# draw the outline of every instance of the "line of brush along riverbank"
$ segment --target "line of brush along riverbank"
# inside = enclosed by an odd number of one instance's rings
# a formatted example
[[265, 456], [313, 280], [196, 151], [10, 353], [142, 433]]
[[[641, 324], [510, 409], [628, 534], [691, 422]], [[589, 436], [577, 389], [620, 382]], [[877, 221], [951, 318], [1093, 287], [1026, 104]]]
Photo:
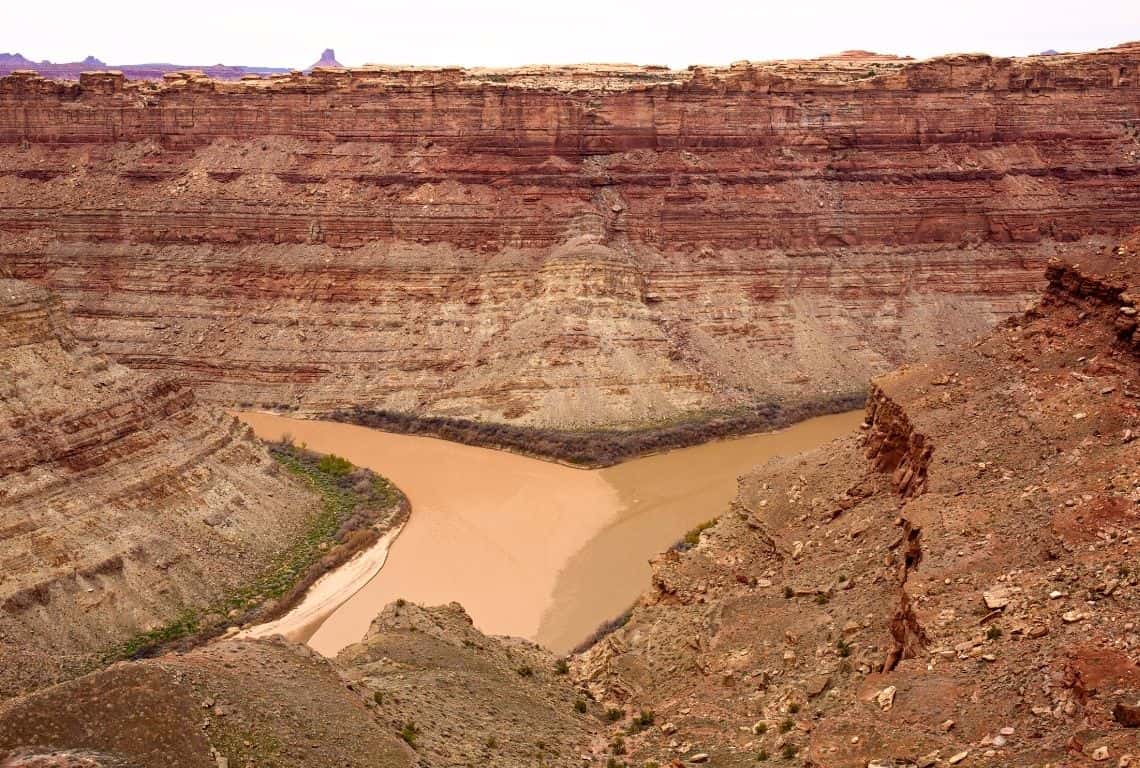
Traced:
[[183, 651], [244, 626], [268, 624], [285, 616], [302, 603], [313, 585], [326, 575], [336, 571], [402, 527], [410, 515], [411, 505], [405, 494], [391, 482], [368, 468], [358, 467], [337, 456], [310, 451], [284, 441], [265, 444], [281, 468], [322, 497], [322, 510], [310, 521], [303, 536], [280, 554], [252, 583], [236, 588], [214, 604], [187, 608], [162, 626], [143, 632], [109, 649], [100, 660], [104, 665], [122, 659], [151, 657], [170, 650]]
[[525, 426], [440, 416], [423, 416], [388, 410], [357, 407], [332, 411], [315, 418], [357, 425], [392, 433], [434, 437], [471, 446], [498, 449], [587, 469], [605, 468], [632, 459], [674, 449], [689, 447], [721, 439], [780, 429], [813, 417], [841, 413], [862, 408], [866, 400], [866, 389], [788, 403], [765, 403], [746, 410], [716, 413], [705, 417], [668, 424], [627, 429], [614, 428], [569, 430]]

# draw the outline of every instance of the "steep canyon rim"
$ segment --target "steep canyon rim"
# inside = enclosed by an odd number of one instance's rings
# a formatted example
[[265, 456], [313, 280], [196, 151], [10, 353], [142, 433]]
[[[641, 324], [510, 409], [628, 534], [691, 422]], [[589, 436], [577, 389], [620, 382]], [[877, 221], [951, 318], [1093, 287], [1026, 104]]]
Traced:
[[[864, 416], [861, 411], [813, 418], [779, 431], [719, 441], [639, 458], [600, 470], [577, 469], [514, 454], [420, 437], [392, 434], [348, 424], [296, 419], [252, 411], [238, 414], [263, 439], [278, 440], [287, 435], [312, 450], [334, 453], [383, 473], [408, 495], [414, 512], [395, 542], [378, 545], [382, 570], [351, 596], [338, 591], [324, 610], [311, 611], [286, 631], [327, 656], [360, 639], [377, 612], [399, 597], [426, 605], [461, 602], [484, 633], [530, 638], [558, 653], [569, 652], [602, 623], [622, 613], [649, 585], [649, 558], [667, 549], [690, 529], [724, 511], [736, 492], [736, 477], [772, 457], [799, 453], [855, 429]], [[349, 573], [327, 577], [334, 582], [354, 577]]]
[[1047, 258], [1110, 241], [1140, 216], [1140, 48], [1128, 45], [1096, 52], [1006, 59], [974, 54], [909, 62], [870, 54], [680, 70], [631, 66], [527, 67], [508, 70], [385, 67], [330, 69], [232, 83], [173, 73], [158, 84], [93, 72], [70, 84], [17, 73], [0, 80], [0, 261], [13, 275], [55, 289], [73, 314], [78, 335], [121, 364], [181, 376], [213, 403], [315, 415], [357, 408], [555, 429], [651, 426], [774, 403], [796, 406], [861, 390], [868, 377], [981, 333], [1033, 298]]

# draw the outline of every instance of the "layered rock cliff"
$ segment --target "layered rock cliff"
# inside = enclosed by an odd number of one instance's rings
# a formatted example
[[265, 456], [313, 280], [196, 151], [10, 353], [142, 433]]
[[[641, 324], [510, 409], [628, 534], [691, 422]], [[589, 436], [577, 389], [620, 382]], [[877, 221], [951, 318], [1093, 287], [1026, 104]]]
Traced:
[[214, 602], [229, 591], [252, 582], [279, 551], [300, 537], [321, 505], [318, 497], [287, 478], [242, 424], [196, 400], [192, 392], [174, 380], [135, 373], [88, 350], [68, 329], [61, 301], [40, 287], [9, 279], [0, 282], [0, 698], [81, 672], [116, 644]]
[[1140, 236], [1119, 247], [1049, 264], [1047, 289], [1040, 302], [975, 343], [881, 377], [874, 384], [863, 434], [758, 469], [743, 479], [737, 500], [691, 551], [663, 554], [654, 565], [654, 586], [627, 624], [579, 659], [576, 670], [602, 700], [627, 709], [653, 708], [659, 725], [623, 742], [635, 762], [682, 760], [723, 766], [754, 765], [757, 758], [795, 758], [804, 764], [840, 768], [964, 765], [1007, 766], [1134, 764], [1140, 696], [1139, 576], [1135, 570], [1140, 516], [1140, 333], [1137, 329]]
[[157, 84], [92, 72], [73, 84], [14, 74], [0, 81], [0, 259], [17, 275], [57, 289], [75, 314], [78, 334], [121, 363], [186, 377], [210, 400], [320, 412], [350, 406], [558, 427], [660, 423], [777, 402], [826, 401], [861, 390], [867, 376], [982, 331], [1021, 306], [1039, 287], [1043, 262], [1082, 239], [1104, 243], [1140, 213], [1140, 49], [1125, 46], [1087, 54], [1009, 59], [960, 55], [919, 62], [864, 56], [675, 71], [650, 67], [531, 68], [511, 70], [336, 68], [233, 84], [173, 73]]

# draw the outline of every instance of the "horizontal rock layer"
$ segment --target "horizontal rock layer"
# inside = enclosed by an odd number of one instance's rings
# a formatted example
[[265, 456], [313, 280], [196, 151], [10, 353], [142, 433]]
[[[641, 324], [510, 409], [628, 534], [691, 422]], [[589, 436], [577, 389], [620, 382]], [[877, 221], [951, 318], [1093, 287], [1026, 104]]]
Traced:
[[237, 420], [197, 402], [192, 392], [176, 381], [140, 374], [110, 362], [75, 340], [66, 324], [62, 303], [43, 289], [17, 280], [0, 280], [0, 522], [0, 698], [75, 673], [117, 643], [174, 618], [185, 608], [196, 608], [219, 600], [226, 592], [251, 581], [283, 547], [297, 538], [319, 503], [316, 497], [276, 472], [277, 466]]
[[983, 330], [1021, 306], [1039, 286], [1042, 264], [1074, 240], [1112, 237], [1136, 220], [1140, 204], [1140, 48], [1126, 46], [1087, 54], [1009, 59], [962, 55], [921, 62], [856, 57], [685, 70], [629, 67], [534, 68], [511, 70], [386, 69], [326, 70], [231, 84], [188, 75], [150, 84], [103, 72], [67, 84], [19, 74], [0, 79], [0, 259], [14, 274], [57, 288], [74, 311], [79, 335], [130, 366], [180, 374], [219, 401], [322, 412], [349, 405], [558, 427], [647, 424], [801, 397], [828, 397], [860, 390], [867, 375]]

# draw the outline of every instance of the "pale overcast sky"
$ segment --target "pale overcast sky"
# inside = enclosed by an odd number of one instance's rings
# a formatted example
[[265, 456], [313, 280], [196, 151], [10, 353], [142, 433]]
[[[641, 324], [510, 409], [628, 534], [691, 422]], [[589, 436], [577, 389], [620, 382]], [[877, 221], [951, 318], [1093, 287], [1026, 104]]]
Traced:
[[280, 0], [274, 3], [233, 0], [55, 0], [8, 0], [0, 18], [0, 52], [19, 52], [34, 60], [74, 61], [91, 54], [111, 64], [154, 62], [200, 65], [219, 63], [301, 68], [314, 62], [324, 48], [333, 47], [342, 65], [370, 63], [493, 66], [534, 63], [619, 62], [672, 65], [723, 64], [742, 59], [802, 58], [856, 48], [924, 57], [950, 52], [983, 51], [998, 55], [1028, 54], [1047, 50], [1085, 50], [1140, 39], [1140, 0], [944, 0], [940, 2], [889, 0], [798, 0], [739, 2], [724, 0], [559, 0], [555, 2], [492, 0]]

